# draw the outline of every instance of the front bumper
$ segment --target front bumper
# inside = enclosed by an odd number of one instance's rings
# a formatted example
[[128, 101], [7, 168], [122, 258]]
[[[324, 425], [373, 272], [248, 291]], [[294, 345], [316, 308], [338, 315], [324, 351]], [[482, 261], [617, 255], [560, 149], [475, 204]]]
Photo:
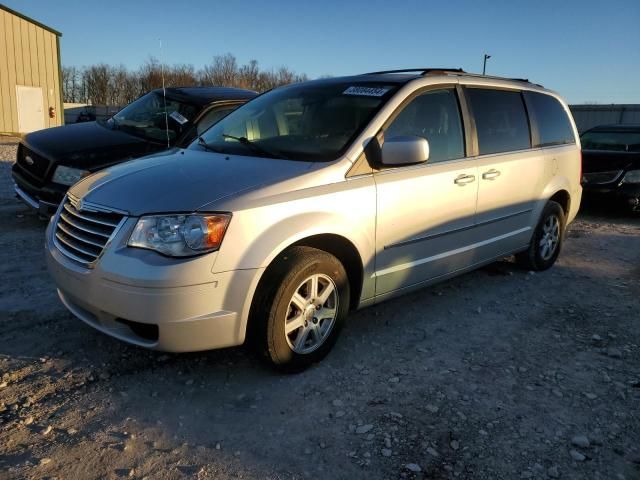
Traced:
[[129, 219], [93, 268], [86, 268], [63, 256], [55, 246], [52, 239], [52, 221], [47, 230], [46, 256], [48, 268], [55, 281], [61, 301], [75, 316], [100, 331], [125, 342], [153, 349], [174, 352], [198, 351], [240, 345], [244, 340], [250, 293], [255, 287], [260, 270], [243, 270], [212, 274], [216, 253], [188, 259], [171, 259], [150, 251], [126, 247], [126, 240], [136, 219]]
[[62, 200], [68, 188], [67, 186], [52, 184], [46, 184], [43, 186], [38, 186], [29, 181], [21, 172], [19, 167], [15, 163], [12, 169], [12, 177], [14, 184], [14, 190], [17, 196], [27, 205], [37, 210], [42, 214], [49, 215], [53, 214]]
[[59, 203], [48, 202], [37, 198], [32, 196], [28, 193], [19, 187], [18, 185], [14, 184], [14, 191], [17, 196], [26, 204], [32, 208], [38, 210], [40, 214], [47, 215], [51, 215], [58, 207]]

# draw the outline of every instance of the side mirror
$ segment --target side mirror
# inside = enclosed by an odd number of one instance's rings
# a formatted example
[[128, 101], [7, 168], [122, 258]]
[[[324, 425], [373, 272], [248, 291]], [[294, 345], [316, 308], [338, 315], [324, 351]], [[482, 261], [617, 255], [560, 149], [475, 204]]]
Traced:
[[401, 165], [416, 164], [426, 162], [429, 157], [429, 143], [425, 138], [414, 136], [396, 136], [385, 140], [382, 149], [382, 164], [387, 165]]

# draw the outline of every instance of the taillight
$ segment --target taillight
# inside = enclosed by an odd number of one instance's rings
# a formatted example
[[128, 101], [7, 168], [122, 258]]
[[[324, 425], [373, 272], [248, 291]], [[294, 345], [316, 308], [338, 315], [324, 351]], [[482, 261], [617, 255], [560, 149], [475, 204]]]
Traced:
[[579, 182], [581, 185], [583, 178], [583, 173], [582, 175], [583, 170], [583, 166], [582, 164], [583, 162], [582, 157], [583, 159], [582, 150], [580, 150], [580, 163], [579, 178]]

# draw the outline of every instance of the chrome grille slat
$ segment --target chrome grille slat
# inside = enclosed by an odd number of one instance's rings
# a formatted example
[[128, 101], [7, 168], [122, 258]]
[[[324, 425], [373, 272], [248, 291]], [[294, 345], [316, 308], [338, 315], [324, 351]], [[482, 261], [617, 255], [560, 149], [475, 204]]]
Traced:
[[68, 258], [69, 258], [79, 263], [87, 265], [90, 261], [89, 259], [83, 258], [80, 257], [66, 249], [63, 245], [58, 242], [57, 241], [56, 246], [60, 252]]
[[110, 233], [102, 232], [94, 228], [81, 224], [76, 220], [71, 219], [65, 212], [61, 212], [60, 217], [64, 222], [70, 225], [75, 228], [86, 232], [94, 235], [98, 235], [107, 238], [110, 236]]
[[64, 205], [64, 209], [71, 214], [86, 221], [95, 223], [115, 228], [119, 224], [116, 222], [109, 221], [105, 219], [97, 219], [86, 214], [82, 214], [76, 210], [70, 204], [66, 203]]
[[89, 257], [93, 260], [97, 258], [98, 254], [84, 249], [83, 247], [75, 245], [67, 238], [59, 232], [56, 232], [56, 237], [67, 246]]
[[[54, 234], [53, 240], [60, 253], [70, 259], [87, 267], [91, 267], [100, 256], [109, 242], [123, 223], [126, 217], [121, 212], [112, 212], [100, 206], [87, 204], [86, 208], [91, 211], [77, 210], [67, 196], [55, 219]], [[81, 208], [80, 204], [74, 203]]]
[[104, 245], [89, 238], [73, 232], [71, 228], [65, 227], [63, 223], [58, 223], [58, 228], [63, 231], [67, 235], [77, 239], [78, 240], [84, 242], [102, 249]]

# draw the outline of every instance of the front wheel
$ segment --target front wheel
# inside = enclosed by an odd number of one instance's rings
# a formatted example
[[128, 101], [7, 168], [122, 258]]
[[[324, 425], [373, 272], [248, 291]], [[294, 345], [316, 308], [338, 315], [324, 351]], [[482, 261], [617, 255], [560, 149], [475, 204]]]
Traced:
[[250, 322], [252, 340], [260, 354], [278, 368], [289, 371], [300, 371], [323, 358], [334, 345], [348, 312], [350, 291], [347, 275], [343, 266], [332, 254], [309, 247], [292, 247], [278, 257], [266, 273], [252, 305]]
[[549, 201], [543, 210], [541, 217], [533, 234], [529, 248], [525, 251], [516, 254], [516, 262], [522, 267], [534, 271], [541, 271], [549, 269], [555, 262], [559, 255], [564, 238], [566, 221], [564, 211], [558, 203], [553, 201]]

